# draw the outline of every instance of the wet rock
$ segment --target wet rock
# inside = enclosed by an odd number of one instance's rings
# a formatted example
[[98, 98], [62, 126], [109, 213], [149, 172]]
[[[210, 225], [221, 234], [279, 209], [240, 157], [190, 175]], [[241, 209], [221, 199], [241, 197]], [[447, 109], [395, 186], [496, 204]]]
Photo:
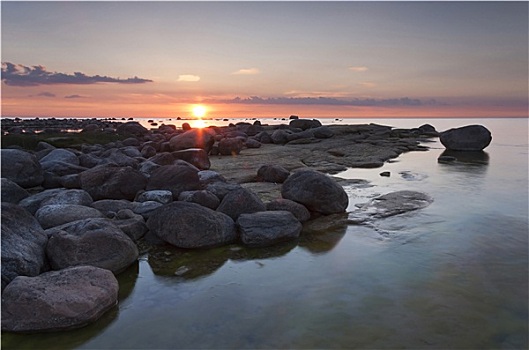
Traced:
[[38, 186], [42, 184], [44, 180], [43, 170], [35, 155], [18, 149], [1, 149], [1, 171], [2, 177], [6, 178], [16, 183], [23, 188], [28, 188]]
[[260, 247], [269, 246], [281, 242], [298, 238], [302, 228], [301, 224], [290, 211], [265, 211], [247, 214], [241, 214], [237, 221], [237, 226], [239, 230], [242, 242], [247, 246], [256, 247]]
[[455, 128], [445, 131], [440, 134], [440, 141], [446, 149], [457, 151], [481, 151], [489, 145], [492, 139], [490, 131], [485, 127], [481, 125], [470, 125], [458, 128]]
[[185, 191], [180, 194], [178, 200], [183, 201], [196, 203], [216, 211], [220, 203], [219, 198], [212, 193], [206, 190], [198, 190], [196, 191]]
[[324, 215], [344, 212], [348, 205], [348, 197], [343, 188], [331, 178], [317, 171], [307, 169], [303, 169], [292, 174], [283, 184], [281, 192], [283, 198], [292, 200], [305, 206], [309, 211], [324, 214]]
[[291, 212], [296, 218], [299, 222], [304, 222], [310, 219], [310, 213], [306, 207], [298, 203], [288, 199], [276, 199], [267, 203], [266, 204], [266, 210], [271, 211], [285, 210]]
[[35, 277], [17, 277], [4, 291], [2, 295], [2, 331], [17, 332], [31, 332], [64, 330], [82, 327], [95, 321], [117, 303], [119, 283], [110, 271], [99, 268], [87, 266], [80, 266], [57, 271], [48, 272]]
[[237, 236], [234, 222], [229, 216], [194, 203], [178, 201], [163, 206], [157, 209], [150, 217], [146, 223], [150, 231], [166, 242], [181, 248], [202, 248], [215, 246], [232, 243], [236, 240]]
[[428, 195], [420, 192], [412, 191], [398, 191], [377, 197], [367, 203], [358, 205], [359, 210], [352, 215], [358, 217], [360, 216], [358, 214], [375, 218], [382, 218], [404, 213], [410, 211], [424, 208], [430, 205], [434, 200]]
[[1, 208], [1, 276], [2, 290], [16, 277], [20, 275], [29, 276], [35, 276], [44, 271], [46, 266], [45, 248], [48, 240], [47, 236], [38, 222], [31, 214], [21, 207], [17, 205], [9, 203], [2, 203]]
[[150, 177], [146, 186], [146, 190], [167, 190], [171, 191], [173, 195], [173, 199], [178, 199], [179, 194], [184, 191], [196, 190], [200, 189], [200, 183], [198, 175], [198, 169], [185, 165], [180, 164], [176, 165], [169, 165], [163, 166], [155, 170]]
[[124, 199], [133, 200], [138, 191], [145, 189], [147, 181], [146, 177], [140, 172], [130, 167], [119, 167], [108, 165], [103, 165], [87, 170], [80, 174], [81, 188], [89, 193], [94, 200], [107, 199]]
[[229, 216], [235, 221], [241, 214], [246, 213], [252, 213], [266, 210], [266, 206], [256, 194], [246, 189], [242, 188], [230, 192], [225, 195], [217, 209], [217, 211], [221, 212]]
[[14, 182], [6, 178], [1, 178], [1, 201], [16, 204], [31, 194]]
[[35, 216], [43, 228], [46, 229], [82, 219], [105, 217], [102, 213], [95, 209], [90, 207], [80, 205], [68, 204], [53, 204], [51, 205], [44, 205], [36, 212]]
[[134, 242], [109, 219], [99, 218], [92, 218], [77, 221], [55, 227], [46, 231], [49, 236], [48, 243], [46, 249], [46, 254], [50, 262], [51, 267], [55, 270], [59, 270], [72, 266], [87, 265], [99, 267], [110, 270], [116, 274], [122, 271], [136, 261], [139, 255], [138, 250]]
[[257, 172], [257, 176], [258, 180], [266, 182], [279, 183], [283, 183], [287, 179], [290, 174], [290, 172], [282, 166], [278, 165], [268, 164], [270, 165], [264, 165], [259, 168]]

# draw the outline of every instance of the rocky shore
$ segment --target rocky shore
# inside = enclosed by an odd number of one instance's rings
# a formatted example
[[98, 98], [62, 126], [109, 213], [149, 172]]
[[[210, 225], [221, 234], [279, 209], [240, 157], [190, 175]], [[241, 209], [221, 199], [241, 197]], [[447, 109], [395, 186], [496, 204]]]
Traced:
[[[94, 120], [2, 120], [2, 134], [32, 136], [39, 129], [40, 140], [32, 150], [13, 145], [2, 149], [2, 331], [27, 332], [64, 330], [81, 327], [96, 320], [117, 303], [118, 283], [115, 276], [137, 261], [140, 254], [167, 244], [184, 249], [205, 249], [222, 245], [265, 247], [287, 241], [294, 241], [321, 222], [320, 231], [340, 220], [358, 224], [369, 219], [384, 217], [425, 207], [433, 200], [427, 195], [410, 191], [402, 191], [376, 198], [357, 209], [352, 218], [348, 217], [348, 197], [343, 187], [344, 182], [330, 176], [349, 168], [378, 167], [405, 152], [429, 150], [421, 144], [440, 134], [431, 126], [425, 125], [412, 129], [397, 129], [377, 124], [323, 126], [318, 120], [294, 119], [288, 124], [268, 125], [241, 123], [202, 129], [164, 125], [150, 131], [137, 123]], [[104, 135], [116, 136], [120, 140], [101, 144], [78, 143], [76, 137], [83, 134], [102, 139]], [[66, 133], [62, 136], [46, 137], [46, 133], [55, 133], [59, 130], [78, 130], [77, 134]], [[69, 140], [70, 146], [58, 146], [65, 138]]]

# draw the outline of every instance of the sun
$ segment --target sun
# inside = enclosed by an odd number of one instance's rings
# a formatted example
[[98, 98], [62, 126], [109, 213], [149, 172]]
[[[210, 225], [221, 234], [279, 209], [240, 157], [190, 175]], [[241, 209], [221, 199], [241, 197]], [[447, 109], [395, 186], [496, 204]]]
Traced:
[[201, 105], [194, 105], [192, 108], [192, 112], [193, 116], [197, 118], [201, 118], [205, 116], [207, 111], [207, 109], [205, 106]]

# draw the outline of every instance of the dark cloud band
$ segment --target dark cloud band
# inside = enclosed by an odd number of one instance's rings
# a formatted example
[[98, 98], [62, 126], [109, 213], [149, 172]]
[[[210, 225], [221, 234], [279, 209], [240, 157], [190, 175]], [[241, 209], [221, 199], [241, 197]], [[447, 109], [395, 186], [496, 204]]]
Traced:
[[15, 64], [8, 62], [2, 62], [2, 80], [6, 85], [27, 87], [28, 86], [50, 85], [61, 84], [72, 84], [83, 85], [101, 83], [137, 84], [152, 82], [152, 80], [144, 79], [136, 77], [125, 79], [121, 79], [98, 75], [90, 76], [80, 72], [76, 72], [73, 74], [60, 73], [47, 71], [45, 67], [41, 66], [26, 66], [19, 64]]
[[256, 96], [252, 96], [247, 98], [242, 98], [238, 97], [228, 100], [223, 100], [224, 103], [244, 104], [279, 105], [323, 105], [346, 106], [414, 106], [437, 105], [441, 104], [434, 99], [425, 101], [418, 99], [413, 99], [406, 97], [390, 99], [341, 99], [326, 97], [293, 97], [287, 98], [283, 97], [273, 98], [264, 98]]

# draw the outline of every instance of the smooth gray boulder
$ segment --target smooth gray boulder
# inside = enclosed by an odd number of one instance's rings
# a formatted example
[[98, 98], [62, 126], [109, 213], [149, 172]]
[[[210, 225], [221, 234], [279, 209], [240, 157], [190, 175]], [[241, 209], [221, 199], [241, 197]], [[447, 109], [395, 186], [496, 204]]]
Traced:
[[283, 184], [281, 192], [283, 198], [292, 200], [305, 206], [309, 211], [320, 213], [325, 215], [344, 212], [348, 205], [348, 197], [342, 186], [330, 177], [317, 171], [308, 169], [294, 172]]
[[14, 182], [6, 178], [1, 178], [1, 201], [16, 204], [20, 202], [23, 199], [30, 196], [29, 192], [28, 192], [23, 188]]
[[110, 165], [103, 165], [84, 171], [80, 175], [81, 188], [89, 193], [95, 201], [103, 199], [122, 199], [133, 200], [138, 192], [145, 189], [147, 178], [140, 172], [130, 167], [118, 167]]
[[295, 216], [298, 221], [303, 222], [308, 221], [311, 217], [310, 213], [306, 207], [301, 204], [288, 199], [279, 198], [281, 199], [276, 199], [266, 203], [266, 209], [269, 211], [274, 211], [285, 210], [291, 212]]
[[221, 212], [231, 217], [235, 222], [239, 216], [244, 213], [252, 213], [266, 210], [266, 206], [262, 201], [256, 194], [249, 190], [244, 188], [240, 188], [233, 191], [228, 192], [223, 198], [220, 204], [217, 209], [217, 211]]
[[450, 129], [440, 133], [440, 141], [446, 149], [457, 151], [480, 151], [487, 147], [492, 140], [492, 136], [489, 130], [485, 127], [481, 125], [470, 125], [462, 127]]
[[53, 270], [58, 270], [72, 266], [89, 265], [107, 269], [117, 274], [125, 269], [137, 260], [139, 254], [136, 246], [133, 241], [110, 220], [103, 218], [90, 218], [69, 223], [46, 230], [49, 237], [48, 243], [46, 249], [46, 254]]
[[195, 203], [178, 201], [162, 206], [153, 212], [147, 221], [147, 226], [151, 232], [164, 241], [181, 248], [203, 248], [217, 246], [232, 243], [237, 239], [237, 234], [234, 221], [228, 216]]
[[302, 225], [294, 216], [290, 211], [267, 211], [248, 214], [241, 214], [237, 221], [237, 226], [239, 230], [242, 242], [247, 246], [256, 247], [260, 247], [269, 246], [278, 243], [298, 238], [302, 229]]
[[19, 276], [9, 284], [2, 294], [1, 326], [2, 331], [17, 332], [34, 332], [67, 330], [82, 327], [99, 319], [104, 313], [117, 304], [119, 284], [114, 275], [109, 270], [88, 266], [79, 266], [56, 271], [50, 271], [35, 277]]
[[68, 204], [86, 206], [90, 206], [93, 202], [93, 200], [89, 193], [83, 190], [79, 189], [62, 189], [52, 196], [51, 196], [41, 201], [40, 207], [45, 205], [64, 204]]
[[39, 160], [44, 170], [51, 166], [54, 162], [62, 162], [73, 165], [80, 165], [79, 159], [75, 153], [66, 149], [54, 149], [45, 156]]
[[1, 171], [2, 177], [6, 178], [16, 183], [23, 188], [28, 188], [38, 186], [42, 184], [44, 180], [44, 175], [43, 170], [35, 155], [25, 151], [16, 149], [0, 149], [1, 161]]
[[168, 190], [151, 190], [149, 191], [145, 191], [140, 193], [139, 192], [134, 201], [138, 202], [155, 201], [163, 204], [167, 204], [173, 201], [172, 194], [172, 192]]
[[44, 229], [58, 226], [79, 220], [93, 218], [103, 218], [104, 216], [101, 212], [94, 208], [86, 206], [73, 204], [52, 204], [46, 205], [40, 207], [34, 215]]
[[36, 219], [27, 211], [23, 208], [15, 204], [4, 202], [1, 205], [1, 284], [2, 290], [16, 277], [20, 275], [29, 276], [35, 276], [46, 270], [46, 262], [45, 249], [48, 239], [42, 228]]

